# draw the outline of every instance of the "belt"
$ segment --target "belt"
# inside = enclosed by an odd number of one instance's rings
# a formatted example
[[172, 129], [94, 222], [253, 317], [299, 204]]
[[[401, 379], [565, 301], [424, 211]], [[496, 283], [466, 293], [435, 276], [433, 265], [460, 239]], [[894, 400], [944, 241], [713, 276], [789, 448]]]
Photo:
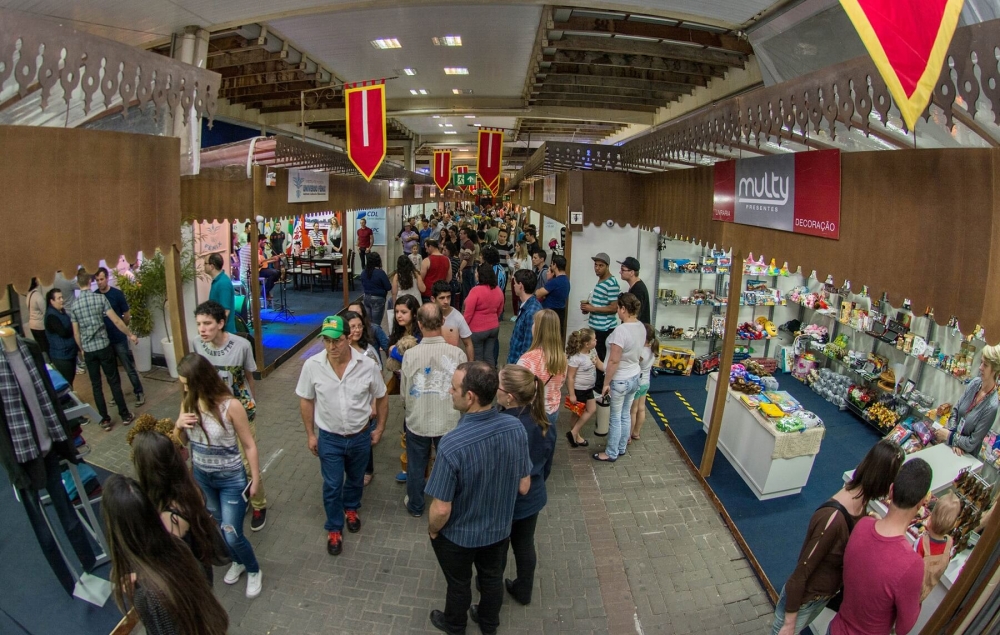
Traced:
[[320, 430], [334, 436], [347, 439], [356, 437], [370, 430], [370, 423], [366, 423], [364, 427], [360, 430], [354, 433], [348, 434], [342, 434], [331, 432], [324, 430]]

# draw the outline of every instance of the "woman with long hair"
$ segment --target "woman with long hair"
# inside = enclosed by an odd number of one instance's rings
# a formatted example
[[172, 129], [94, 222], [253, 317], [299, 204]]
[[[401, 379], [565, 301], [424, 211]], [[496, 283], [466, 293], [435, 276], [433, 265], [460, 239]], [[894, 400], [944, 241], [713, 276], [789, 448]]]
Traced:
[[492, 266], [484, 262], [478, 266], [477, 277], [478, 283], [469, 293], [464, 304], [463, 316], [470, 327], [475, 361], [484, 361], [495, 369], [497, 363], [496, 354], [499, 332], [499, 319], [503, 312], [505, 300], [503, 290], [498, 285], [497, 276]]
[[391, 278], [392, 286], [392, 295], [394, 304], [405, 295], [409, 295], [419, 300], [426, 289], [421, 275], [414, 265], [411, 259], [407, 255], [403, 254], [397, 258], [397, 267]]
[[539, 512], [543, 509], [547, 501], [546, 481], [551, 471], [556, 439], [555, 426], [550, 424], [545, 403], [545, 386], [541, 379], [529, 370], [519, 365], [506, 365], [499, 373], [498, 403], [505, 408], [504, 412], [517, 418], [522, 424], [527, 434], [532, 467], [530, 472], [531, 484], [528, 493], [517, 497], [514, 509], [510, 538], [510, 543], [515, 558], [517, 577], [513, 580], [504, 579], [506, 589], [520, 604], [530, 604], [537, 557], [534, 542], [534, 536]]
[[[366, 320], [363, 315], [352, 310], [348, 310], [342, 315], [349, 330], [349, 338], [351, 347], [375, 361], [381, 370], [383, 365], [381, 357], [375, 344], [370, 338], [370, 332], [366, 325]], [[373, 447], [370, 447], [369, 460], [364, 477], [364, 485], [367, 486], [372, 480], [374, 473], [374, 460]], [[376, 426], [377, 420], [373, 401], [371, 405], [372, 409], [369, 424], [372, 429]]]
[[[365, 305], [359, 301], [355, 301], [347, 306], [349, 311], [353, 311], [361, 316], [367, 336], [368, 343], [375, 347], [376, 351], [381, 355], [382, 350], [388, 353], [388, 337], [382, 327], [378, 324], [373, 323], [370, 319], [368, 311]], [[382, 306], [384, 312], [384, 302]]]
[[389, 339], [389, 344], [390, 348], [394, 347], [403, 336], [412, 335], [419, 341], [423, 337], [416, 319], [416, 313], [420, 306], [419, 302], [414, 296], [406, 294], [397, 299], [394, 306], [394, 315], [393, 324]]
[[376, 252], [370, 252], [367, 257], [366, 267], [359, 277], [364, 291], [363, 301], [374, 324], [381, 325], [386, 309], [387, 298], [393, 289], [391, 282], [382, 268], [382, 262], [381, 255]]
[[[522, 240], [516, 243], [514, 250], [510, 258], [511, 280], [517, 271], [522, 270], [529, 270], [532, 268], [530, 254], [528, 253], [526, 243]], [[520, 308], [520, 300], [513, 288], [513, 284], [511, 284], [511, 293], [514, 316], [511, 320], [515, 320]]]
[[646, 328], [636, 317], [642, 305], [633, 293], [621, 293], [618, 298], [618, 317], [621, 322], [607, 339], [607, 352], [604, 362], [605, 368], [602, 395], [610, 395], [610, 419], [605, 451], [592, 454], [593, 459], [605, 462], [613, 462], [626, 451], [630, 435], [631, 421], [629, 417], [631, 406], [639, 387], [641, 353], [646, 341]]
[[480, 260], [480, 246], [477, 232], [469, 225], [464, 225], [459, 231], [460, 264], [461, 270], [463, 304], [475, 284], [475, 272]]
[[850, 534], [856, 522], [866, 514], [870, 502], [886, 496], [906, 456], [897, 444], [887, 439], [882, 439], [870, 449], [856, 469], [850, 481], [829, 500], [818, 508], [811, 517], [796, 567], [782, 589], [775, 608], [772, 635], [793, 635], [805, 630], [840, 590], [843, 584], [843, 558]]
[[112, 562], [110, 579], [112, 594], [117, 605], [124, 615], [131, 606], [135, 608], [146, 631], [151, 635], [226, 635], [228, 628], [228, 615], [214, 595], [191, 550], [164, 528], [157, 510], [136, 481], [115, 473], [104, 482], [101, 505], [108, 546]]
[[567, 360], [562, 341], [559, 316], [551, 309], [541, 309], [534, 314], [531, 348], [520, 357], [517, 363], [533, 372], [542, 382], [544, 386], [546, 412], [550, 423], [555, 427], [561, 400], [561, 389], [566, 377], [567, 367]]
[[[178, 364], [178, 374], [184, 393], [181, 412], [175, 425], [181, 432], [181, 442], [190, 441], [194, 477], [205, 497], [206, 506], [221, 528], [230, 552], [233, 562], [224, 579], [225, 584], [236, 584], [244, 571], [248, 572], [246, 596], [251, 599], [260, 595], [262, 573], [252, 547], [243, 532], [243, 522], [248, 499], [256, 495], [260, 478], [257, 447], [250, 429], [245, 409], [230, 391], [208, 359], [196, 353], [188, 353]], [[241, 443], [252, 473], [249, 485], [240, 452]]]
[[327, 235], [328, 242], [332, 252], [342, 253], [342, 228], [335, 213], [330, 219], [330, 226]]
[[186, 543], [200, 564], [211, 586], [214, 577], [213, 568], [215, 537], [219, 531], [217, 524], [207, 510], [204, 497], [173, 440], [154, 430], [139, 432], [132, 441], [132, 458], [138, 482], [159, 513], [164, 527], [172, 534]]

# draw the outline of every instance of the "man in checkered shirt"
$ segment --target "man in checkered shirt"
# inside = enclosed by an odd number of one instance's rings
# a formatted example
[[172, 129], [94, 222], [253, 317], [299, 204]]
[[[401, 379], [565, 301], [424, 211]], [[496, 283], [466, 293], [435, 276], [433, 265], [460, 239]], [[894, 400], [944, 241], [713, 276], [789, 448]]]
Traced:
[[102, 369], [107, 378], [120, 416], [124, 425], [129, 425], [136, 417], [128, 410], [121, 386], [117, 363], [117, 358], [111, 345], [103, 319], [105, 315], [133, 344], [138, 341], [136, 337], [114, 311], [104, 296], [91, 291], [91, 287], [93, 276], [81, 268], [77, 275], [77, 283], [81, 291], [70, 310], [75, 339], [79, 347], [84, 353], [84, 360], [92, 385], [95, 404], [101, 417], [100, 425], [106, 432], [113, 428], [104, 397], [101, 376]]

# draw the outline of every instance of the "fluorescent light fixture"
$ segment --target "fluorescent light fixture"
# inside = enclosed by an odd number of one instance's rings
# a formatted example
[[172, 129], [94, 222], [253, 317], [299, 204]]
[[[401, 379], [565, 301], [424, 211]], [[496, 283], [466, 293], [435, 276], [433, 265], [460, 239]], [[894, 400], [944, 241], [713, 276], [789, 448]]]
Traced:
[[415, 89], [410, 89], [411, 96], [412, 95], [417, 95], [419, 94], [417, 90]]
[[478, 123], [473, 123], [475, 124], [471, 124], [476, 127], [481, 127], [482, 124]]
[[425, 89], [419, 89], [419, 94], [422, 95], [427, 95], [428, 93], [429, 92]]
[[397, 38], [382, 38], [371, 41], [372, 46], [379, 50], [392, 49], [397, 49], [401, 48], [401, 45]]
[[469, 119], [474, 119], [477, 117], [474, 115], [465, 115], [464, 118]]
[[432, 118], [437, 119], [441, 118], [440, 117], [440, 115], [433, 115]]
[[449, 123], [446, 123], [442, 125], [445, 127], [453, 127], [453, 124]]
[[403, 68], [403, 73], [408, 76], [413, 76], [417, 75], [417, 73], [416, 69], [412, 68]]
[[432, 37], [432, 41], [435, 46], [441, 46], [458, 47], [462, 46], [462, 40], [460, 35], [447, 35], [440, 37]]
[[473, 94], [473, 90], [471, 89], [465, 89], [453, 88], [452, 92], [456, 95], [469, 95]]
[[438, 126], [441, 127], [445, 127], [445, 124], [440, 124], [439, 122]]
[[443, 132], [445, 133], [444, 134], [458, 135], [457, 131], [453, 131], [447, 130]]
[[470, 150], [469, 148], [460, 148], [459, 151], [462, 152], [466, 152]]
[[469, 73], [467, 68], [463, 67], [445, 67], [444, 71], [446, 75], [468, 75]]

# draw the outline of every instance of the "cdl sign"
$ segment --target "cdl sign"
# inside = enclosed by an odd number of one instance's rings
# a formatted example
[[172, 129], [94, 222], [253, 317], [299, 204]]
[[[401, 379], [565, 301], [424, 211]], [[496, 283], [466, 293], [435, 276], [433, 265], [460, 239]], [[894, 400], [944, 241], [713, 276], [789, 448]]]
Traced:
[[783, 154], [716, 163], [714, 169], [713, 220], [749, 225], [839, 240], [840, 208], [840, 150], [825, 150]]

